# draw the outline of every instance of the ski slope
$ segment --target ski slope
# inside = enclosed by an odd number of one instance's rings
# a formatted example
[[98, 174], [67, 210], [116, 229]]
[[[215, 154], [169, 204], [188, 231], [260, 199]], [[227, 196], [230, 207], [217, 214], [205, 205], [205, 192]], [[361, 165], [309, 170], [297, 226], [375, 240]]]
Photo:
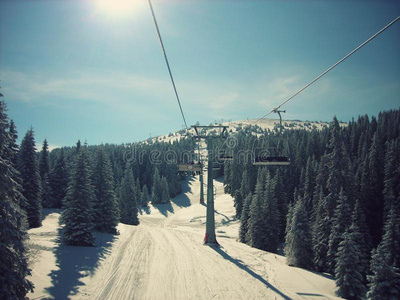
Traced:
[[29, 230], [30, 266], [32, 270], [32, 280], [36, 287], [34, 293], [27, 295], [31, 299], [164, 299], [340, 299], [334, 296], [335, 286], [334, 281], [326, 275], [287, 266], [283, 256], [255, 249], [236, 241], [238, 233], [239, 222], [234, 217], [233, 198], [224, 194], [222, 182], [215, 180], [216, 192], [215, 204], [217, 238], [222, 247], [218, 248], [202, 245], [205, 229], [206, 206], [199, 204], [199, 182], [195, 177], [184, 181], [184, 193], [175, 198], [171, 204], [153, 206], [141, 211], [139, 226], [119, 225], [120, 236], [113, 236], [108, 234], [96, 233], [96, 247], [71, 247], [60, 244], [59, 239], [60, 228], [59, 221], [60, 210], [44, 210], [43, 227]]

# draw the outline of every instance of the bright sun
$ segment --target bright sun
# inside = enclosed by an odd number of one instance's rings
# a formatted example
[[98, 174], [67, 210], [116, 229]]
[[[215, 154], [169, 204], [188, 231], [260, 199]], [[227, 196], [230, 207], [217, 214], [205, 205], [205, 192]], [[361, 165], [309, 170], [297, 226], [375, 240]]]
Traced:
[[137, 0], [95, 0], [96, 6], [99, 12], [109, 15], [113, 17], [119, 17], [126, 16], [131, 14], [137, 9], [140, 4], [141, 1]]

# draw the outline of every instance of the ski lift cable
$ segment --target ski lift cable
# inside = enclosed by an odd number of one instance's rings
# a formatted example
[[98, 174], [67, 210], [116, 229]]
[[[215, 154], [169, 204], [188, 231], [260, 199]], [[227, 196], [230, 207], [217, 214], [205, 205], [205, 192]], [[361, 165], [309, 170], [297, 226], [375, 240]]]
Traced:
[[[273, 109], [263, 116], [257, 119], [253, 122], [249, 124], [250, 126], [254, 125], [265, 118], [273, 113], [278, 113], [278, 110], [284, 105], [290, 101], [295, 97], [322, 77], [352, 55], [371, 41], [376, 37], [387, 29], [395, 23], [400, 19], [400, 15], [384, 27], [364, 42], [345, 56], [329, 68], [314, 79], [295, 93], [283, 102], [278, 106], [274, 108]], [[241, 132], [244, 128], [244, 127], [234, 133], [236, 135]], [[223, 147], [226, 143], [226, 139], [222, 145]]]
[[161, 35], [156, 18], [151, 1], [152, 0], [148, 0], [148, 1], [152, 15], [155, 26], [158, 36], [161, 47], [164, 55], [165, 60], [169, 73], [172, 84], [180, 110], [186, 129], [187, 130], [189, 129], [188, 128], [185, 116], [182, 107], [180, 100], [175, 83], [172, 73], [169, 63], [165, 48], [163, 43]]
[[303, 87], [290, 97], [275, 108], [260, 118], [250, 125], [253, 125], [257, 123], [268, 116], [273, 113], [276, 113], [280, 108], [291, 100], [322, 77], [341, 63], [352, 55], [359, 50], [368, 43], [391, 26], [400, 19], [400, 15], [384, 27], [360, 45], [345, 56], [329, 68]]

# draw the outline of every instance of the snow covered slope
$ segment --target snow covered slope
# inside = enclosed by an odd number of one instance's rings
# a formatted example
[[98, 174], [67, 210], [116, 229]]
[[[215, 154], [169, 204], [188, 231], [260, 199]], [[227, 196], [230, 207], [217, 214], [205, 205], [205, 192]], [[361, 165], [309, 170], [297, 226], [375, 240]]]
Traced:
[[32, 280], [36, 287], [34, 293], [28, 295], [30, 299], [113, 299], [117, 300], [132, 299], [324, 299], [339, 299], [334, 296], [335, 285], [333, 280], [326, 275], [287, 266], [283, 256], [255, 249], [236, 241], [238, 233], [239, 222], [234, 217], [233, 198], [223, 193], [222, 181], [214, 180], [217, 190], [215, 202], [217, 229], [217, 238], [222, 247], [218, 248], [203, 245], [205, 226], [206, 206], [199, 204], [199, 181], [195, 178], [189, 178], [184, 183], [184, 193], [175, 198], [171, 204], [153, 206], [140, 212], [140, 226], [119, 225], [120, 236], [96, 233], [96, 247], [72, 247], [59, 244], [59, 210], [44, 210], [43, 227], [29, 230], [31, 255]]
[[[215, 125], [220, 125], [229, 126], [228, 130], [230, 133], [234, 133], [238, 131], [247, 126], [256, 126], [264, 130], [266, 129], [273, 130], [280, 124], [279, 119], [264, 119], [260, 120], [254, 119], [248, 119], [250, 120], [228, 121], [230, 122], [215, 123]], [[282, 120], [282, 125], [286, 130], [293, 129], [300, 129], [311, 130], [315, 129], [320, 130], [329, 127], [329, 122], [317, 121], [311, 121], [289, 120]], [[153, 142], [171, 142], [178, 141], [182, 138], [186, 138], [186, 130], [180, 130], [180, 131], [147, 139], [144, 143]], [[347, 126], [348, 123], [340, 122], [340, 126]], [[189, 132], [193, 135], [195, 130], [189, 128]]]

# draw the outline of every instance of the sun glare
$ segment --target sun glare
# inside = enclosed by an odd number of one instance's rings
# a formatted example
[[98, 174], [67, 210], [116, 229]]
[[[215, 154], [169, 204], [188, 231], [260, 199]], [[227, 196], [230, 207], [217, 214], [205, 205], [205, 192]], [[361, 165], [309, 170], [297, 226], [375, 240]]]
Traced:
[[135, 12], [135, 11], [139, 6], [141, 1], [137, 0], [95, 0], [96, 7], [98, 11], [104, 14], [114, 17], [122, 17], [130, 15]]

